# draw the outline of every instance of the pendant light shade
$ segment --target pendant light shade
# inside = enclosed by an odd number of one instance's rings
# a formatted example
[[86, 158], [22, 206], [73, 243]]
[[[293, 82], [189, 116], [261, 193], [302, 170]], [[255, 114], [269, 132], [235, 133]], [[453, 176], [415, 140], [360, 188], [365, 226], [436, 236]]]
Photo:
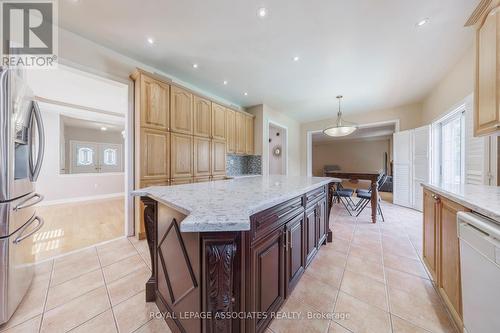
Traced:
[[342, 95], [337, 96], [339, 106], [338, 111], [336, 125], [332, 127], [327, 128], [322, 132], [326, 135], [333, 137], [341, 137], [349, 135], [356, 131], [359, 125], [353, 123], [347, 122], [342, 119], [342, 114], [340, 102], [341, 104]]

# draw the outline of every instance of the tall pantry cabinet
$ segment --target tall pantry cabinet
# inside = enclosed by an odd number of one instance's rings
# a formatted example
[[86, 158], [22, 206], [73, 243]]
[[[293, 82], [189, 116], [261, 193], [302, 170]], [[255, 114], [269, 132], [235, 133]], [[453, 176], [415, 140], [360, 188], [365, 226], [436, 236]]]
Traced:
[[[253, 116], [230, 109], [205, 97], [197, 95], [188, 89], [164, 80], [144, 71], [138, 69], [130, 76], [135, 82], [135, 142], [134, 147], [135, 189], [156, 185], [168, 186], [224, 179], [226, 170], [226, 153], [253, 154]], [[143, 206], [137, 199], [135, 216], [137, 233], [140, 239], [144, 237]]]

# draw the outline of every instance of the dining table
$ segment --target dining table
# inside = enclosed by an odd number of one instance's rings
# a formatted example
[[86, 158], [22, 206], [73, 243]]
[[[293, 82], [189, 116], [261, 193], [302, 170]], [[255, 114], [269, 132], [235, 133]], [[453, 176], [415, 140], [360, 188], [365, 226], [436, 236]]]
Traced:
[[[371, 196], [371, 215], [372, 223], [377, 223], [377, 210], [379, 198], [378, 187], [378, 181], [382, 171], [362, 172], [353, 172], [337, 170], [333, 171], [327, 170], [329, 171], [324, 171], [324, 177], [332, 177], [339, 178], [345, 180], [355, 181], [360, 180], [366, 180], [371, 182], [370, 187], [372, 195]], [[329, 192], [333, 193], [335, 184], [331, 182]]]

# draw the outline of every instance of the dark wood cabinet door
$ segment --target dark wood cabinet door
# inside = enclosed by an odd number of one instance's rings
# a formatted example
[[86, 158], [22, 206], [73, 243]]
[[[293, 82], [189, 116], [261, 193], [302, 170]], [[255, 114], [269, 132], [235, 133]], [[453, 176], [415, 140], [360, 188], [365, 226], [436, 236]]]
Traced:
[[318, 242], [317, 246], [319, 250], [319, 248], [325, 241], [327, 236], [327, 232], [328, 228], [327, 223], [328, 219], [327, 218], [327, 202], [326, 197], [318, 202], [317, 211], [316, 209], [317, 214], [318, 232]]
[[310, 263], [317, 251], [317, 243], [318, 239], [317, 235], [318, 229], [317, 227], [316, 206], [314, 206], [306, 211], [305, 218], [305, 255], [306, 267]]
[[303, 273], [305, 268], [304, 242], [305, 230], [304, 215], [303, 213], [298, 216], [286, 224], [286, 239], [287, 243], [286, 252], [286, 294], [289, 295], [299, 280]]
[[267, 313], [269, 318], [254, 318], [250, 324], [252, 332], [262, 332], [271, 320], [270, 313], [277, 312], [284, 301], [285, 297], [285, 233], [284, 226], [272, 232], [264, 239], [251, 248], [251, 282], [250, 290], [253, 290], [250, 296], [250, 308], [259, 313]]

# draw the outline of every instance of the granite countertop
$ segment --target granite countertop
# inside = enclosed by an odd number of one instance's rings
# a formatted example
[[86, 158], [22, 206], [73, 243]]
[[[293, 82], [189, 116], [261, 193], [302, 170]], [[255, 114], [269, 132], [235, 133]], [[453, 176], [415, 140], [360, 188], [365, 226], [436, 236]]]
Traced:
[[500, 223], [500, 187], [495, 186], [463, 184], [459, 185], [453, 184], [439, 184], [427, 183], [422, 185], [428, 189], [462, 205], [478, 213], [493, 219], [495, 222]]
[[303, 194], [333, 181], [339, 182], [339, 179], [322, 177], [257, 176], [211, 182], [171, 186], [153, 186], [131, 192], [136, 196], [147, 196], [180, 212], [186, 216], [179, 226], [182, 232], [242, 231], [250, 230], [250, 216], [256, 213]]

